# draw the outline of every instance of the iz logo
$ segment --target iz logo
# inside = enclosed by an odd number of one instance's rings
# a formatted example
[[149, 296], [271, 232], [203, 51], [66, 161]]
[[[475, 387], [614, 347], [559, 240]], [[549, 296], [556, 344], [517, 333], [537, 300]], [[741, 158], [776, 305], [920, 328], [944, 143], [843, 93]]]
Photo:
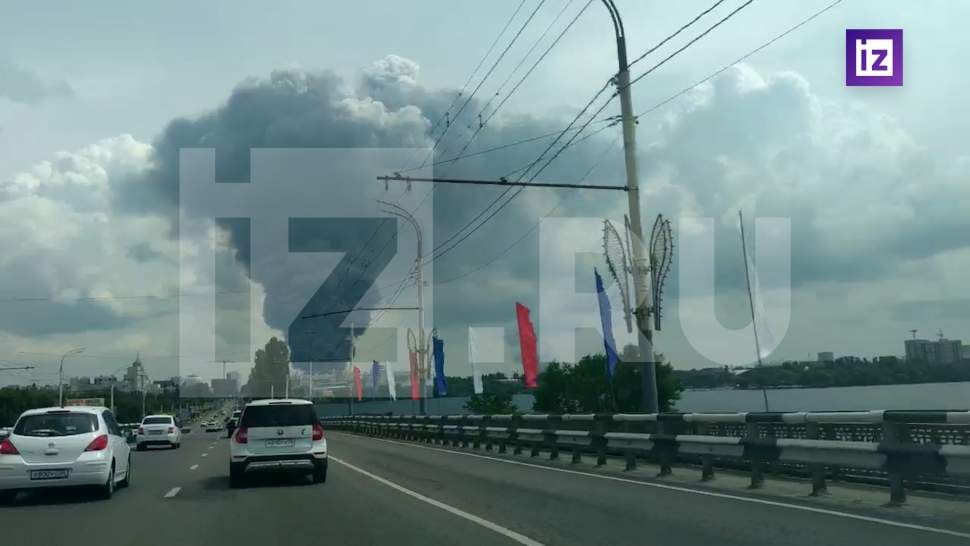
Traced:
[[902, 29], [846, 29], [846, 86], [902, 86], [902, 59]]

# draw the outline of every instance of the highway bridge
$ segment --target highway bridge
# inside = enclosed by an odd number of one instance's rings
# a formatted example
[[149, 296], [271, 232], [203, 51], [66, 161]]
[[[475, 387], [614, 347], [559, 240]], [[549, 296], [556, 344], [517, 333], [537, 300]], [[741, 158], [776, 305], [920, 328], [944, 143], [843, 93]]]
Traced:
[[133, 484], [107, 501], [94, 500], [85, 491], [26, 493], [0, 508], [0, 539], [47, 544], [177, 545], [360, 544], [537, 544], [818, 545], [822, 544], [939, 545], [970, 544], [970, 504], [943, 495], [911, 494], [903, 507], [885, 507], [885, 490], [831, 484], [827, 496], [808, 497], [805, 484], [782, 479], [759, 490], [749, 490], [746, 478], [721, 471], [715, 481], [701, 482], [696, 475], [677, 473], [658, 480], [655, 468], [645, 464], [625, 472], [622, 458], [605, 465], [494, 452], [327, 431], [331, 461], [328, 482], [316, 485], [302, 477], [257, 479], [243, 489], [230, 489], [228, 478], [228, 441], [223, 435], [192, 430], [179, 450], [153, 450], [133, 453]]

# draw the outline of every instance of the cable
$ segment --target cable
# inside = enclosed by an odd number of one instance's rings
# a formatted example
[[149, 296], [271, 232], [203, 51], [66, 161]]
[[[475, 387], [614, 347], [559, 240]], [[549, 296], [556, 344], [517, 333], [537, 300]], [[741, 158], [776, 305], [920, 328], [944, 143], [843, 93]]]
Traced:
[[[467, 149], [481, 131], [519, 88], [522, 84], [533, 72], [557, 44], [589, 6], [593, 0], [588, 0], [586, 4], [582, 8], [563, 29], [551, 44], [547, 48], [536, 60], [529, 69], [517, 82], [513, 87], [508, 94], [506, 94], [493, 111], [489, 113], [462, 148], [457, 155], [461, 156]], [[535, 44], [533, 48], [539, 43], [552, 26], [552, 23]], [[482, 109], [483, 113], [494, 98], [494, 95]], [[569, 4], [567, 4], [560, 13], [555, 17], [557, 21]], [[524, 61], [532, 51], [531, 49], [522, 60]], [[499, 91], [499, 93], [506, 83], [504, 81]]]
[[835, 0], [835, 1], [779, 34], [754, 49], [749, 51], [740, 57], [730, 63], [725, 65], [701, 79], [677, 92], [636, 115], [636, 119], [649, 114], [690, 91], [723, 73], [727, 70], [752, 56], [757, 53], [833, 8], [844, 0]]
[[691, 26], [704, 16], [711, 12], [724, 2], [724, 0], [719, 0], [705, 10], [701, 12], [691, 20], [682, 26], [672, 34], [668, 36], [654, 46], [649, 49], [631, 62], [628, 63], [628, 68], [631, 67], [638, 62], [664, 45], [672, 39]]
[[[497, 254], [487, 261], [468, 271], [442, 281], [434, 283], [436, 286], [453, 282], [482, 270], [488, 267], [502, 258], [534, 232], [540, 225], [542, 220], [557, 212], [570, 197], [577, 192], [566, 194], [566, 197], [549, 210], [521, 236]], [[586, 172], [577, 183], [581, 183], [586, 180], [593, 171], [600, 166], [606, 157], [613, 149], [619, 141], [619, 134], [603, 152], [600, 157]]]
[[709, 33], [751, 4], [755, 0], [748, 0], [701, 33], [693, 38], [684, 45], [654, 65], [649, 69], [629, 82], [628, 87], [636, 83], [651, 73], [671, 59], [691, 46], [698, 41], [703, 38]]
[[[728, 64], [723, 66], [700, 80], [657, 103], [636, 115], [635, 120], [658, 109], [700, 85], [712, 79], [725, 71], [764, 49], [820, 16], [842, 2], [844, 0], [835, 0], [834, 2], [815, 12], [806, 18]], [[500, 259], [521, 242], [538, 227], [538, 222], [518, 239], [493, 258], [471, 270], [435, 284], [444, 284], [458, 280], [486, 268]], [[609, 126], [605, 126], [573, 142], [574, 145], [600, 132]], [[554, 212], [547, 212], [546, 216], [550, 215]]]
[[[473, 90], [467, 97], [455, 113], [454, 117], [456, 121], [467, 106], [491, 75], [527, 26], [541, 7], [545, 2], [545, 0], [540, 0], [538, 4], [518, 30], [495, 61]], [[452, 125], [448, 124], [434, 142], [426, 158], [422, 161], [421, 166], [424, 167], [433, 155], [439, 144], [446, 134]]]
[[438, 119], [429, 131], [429, 135], [434, 133], [435, 129], [439, 126], [442, 120], [446, 119], [447, 115], [463, 95], [464, 92], [486, 60], [489, 57], [496, 46], [524, 5], [527, 0], [521, 0], [521, 2], [509, 18], [478, 63], [467, 79], [446, 110]]

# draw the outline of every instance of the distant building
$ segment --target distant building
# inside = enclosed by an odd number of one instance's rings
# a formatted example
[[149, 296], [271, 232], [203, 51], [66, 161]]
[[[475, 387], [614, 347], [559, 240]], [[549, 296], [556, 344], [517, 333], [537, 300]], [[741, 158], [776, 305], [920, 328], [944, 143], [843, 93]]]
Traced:
[[936, 351], [934, 345], [929, 339], [906, 339], [904, 343], [905, 353], [905, 357], [908, 362], [918, 362], [935, 363], [936, 359]]
[[130, 391], [138, 391], [142, 389], [144, 379], [146, 375], [140, 357], [136, 356], [135, 360], [126, 370], [124, 381], [125, 388]]
[[904, 341], [905, 357], [908, 362], [923, 362], [931, 364], [947, 364], [957, 362], [964, 358], [964, 347], [961, 340], [951, 340], [942, 337], [936, 341], [932, 341], [924, 339], [908, 339]]
[[92, 387], [91, 377], [72, 377], [69, 381], [69, 385], [72, 390], [83, 390]]
[[831, 363], [835, 361], [833, 352], [826, 351], [824, 352], [817, 352], [817, 361], [820, 363]]
[[212, 395], [218, 397], [229, 397], [238, 395], [239, 390], [239, 384], [237, 379], [233, 378], [227, 378], [225, 379], [217, 378], [211, 380], [211, 387]]
[[970, 360], [970, 345], [962, 345], [961, 350], [961, 360]]

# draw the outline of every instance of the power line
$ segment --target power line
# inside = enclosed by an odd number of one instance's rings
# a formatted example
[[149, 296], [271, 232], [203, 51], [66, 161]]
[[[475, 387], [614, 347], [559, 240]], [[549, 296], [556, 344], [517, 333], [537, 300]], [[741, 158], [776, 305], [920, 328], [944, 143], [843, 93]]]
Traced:
[[[551, 44], [547, 48], [536, 60], [529, 69], [517, 82], [510, 91], [503, 98], [495, 108], [480, 124], [462, 148], [457, 155], [461, 156], [467, 149], [477, 136], [504, 105], [520, 87], [523, 83], [546, 57], [589, 6], [593, 0], [588, 0], [586, 4], [582, 8], [563, 29]], [[553, 22], [534, 45], [533, 49], [542, 39], [555, 22], [555, 19]], [[556, 21], [567, 8], [569, 4], [568, 3], [556, 17]], [[483, 113], [492, 101], [492, 100], [491, 98], [482, 109]], [[524, 61], [532, 51], [531, 49], [522, 60]], [[504, 87], [505, 83], [501, 86]]]
[[[540, 0], [538, 4], [518, 30], [470, 94], [466, 97], [464, 101], [455, 113], [454, 117], [456, 121], [467, 106], [488, 79], [534, 17], [546, 0]], [[452, 124], [448, 124], [437, 138], [429, 151], [428, 155], [421, 164], [422, 167], [426, 165], [428, 161], [433, 155], [439, 144], [450, 128]]]
[[499, 33], [495, 38], [484, 55], [483, 55], [474, 69], [469, 75], [465, 82], [452, 101], [446, 110], [438, 119], [429, 131], [429, 134], [433, 134], [435, 130], [440, 124], [443, 119], [446, 119], [451, 110], [462, 96], [468, 86], [474, 78], [478, 71], [484, 64], [485, 60], [489, 57], [496, 46], [524, 5], [527, 0], [521, 0], [521, 2], [509, 18]]
[[[439, 282], [435, 282], [435, 285], [447, 284], [461, 279], [484, 269], [490, 266], [504, 257], [515, 247], [521, 243], [537, 229], [541, 223], [541, 220], [550, 216], [559, 210], [565, 202], [574, 193], [570, 193], [563, 199], [553, 207], [547, 211], [544, 215], [518, 238], [504, 249], [487, 261], [470, 270], [455, 276]], [[620, 140], [618, 135], [605, 150], [600, 157], [586, 172], [580, 180], [580, 182], [586, 180], [612, 150]]]
[[632, 66], [652, 53], [661, 47], [698, 21], [700, 19], [715, 9], [726, 0], [717, 0], [715, 3], [705, 10], [701, 12], [691, 20], [683, 25], [673, 33], [665, 38], [632, 61], [628, 63], [628, 68]]
[[[820, 16], [842, 2], [844, 0], [836, 0], [823, 8], [813, 13], [809, 16], [755, 48], [687, 87], [668, 97], [636, 115], [637, 119], [653, 112], [684, 94], [710, 80], [788, 35]], [[435, 284], [446, 284], [468, 276], [488, 267], [499, 260], [536, 230], [540, 223], [536, 223], [520, 237], [498, 254], [486, 262], [481, 264], [473, 269]], [[574, 145], [597, 134], [610, 126], [604, 126], [574, 142]], [[553, 214], [561, 205], [547, 212], [545, 216]]]
[[815, 12], [808, 17], [741, 56], [692, 84], [671, 95], [636, 115], [636, 119], [651, 113], [699, 86], [707, 82], [764, 49], [813, 20], [820, 16], [842, 2], [844, 0], [836, 0], [823, 8]]
[[682, 52], [704, 37], [712, 31], [754, 2], [754, 0], [748, 0], [730, 12], [724, 17], [693, 38], [684, 45], [676, 50], [643, 73], [629, 82], [628, 87], [633, 85]]

